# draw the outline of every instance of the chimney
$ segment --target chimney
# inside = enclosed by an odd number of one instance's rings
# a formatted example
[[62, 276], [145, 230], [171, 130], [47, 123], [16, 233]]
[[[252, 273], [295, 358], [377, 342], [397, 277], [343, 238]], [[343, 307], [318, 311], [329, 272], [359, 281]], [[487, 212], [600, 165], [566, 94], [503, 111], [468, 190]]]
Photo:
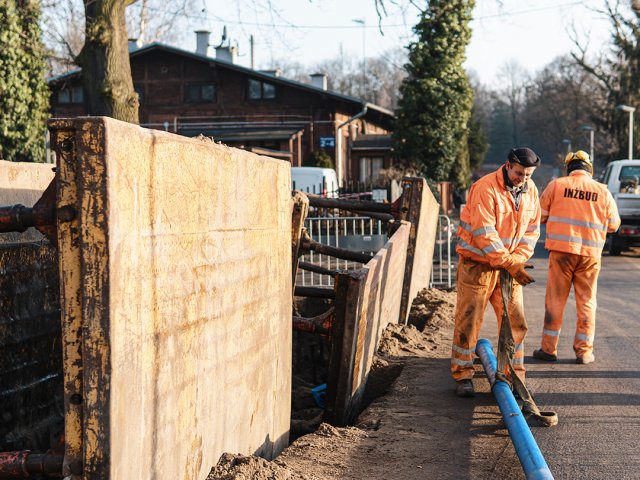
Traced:
[[210, 32], [205, 30], [200, 30], [195, 32], [196, 34], [196, 38], [197, 44], [196, 49], [196, 53], [201, 55], [208, 56], [209, 40], [210, 36]]
[[327, 90], [328, 86], [327, 81], [327, 75], [324, 73], [317, 73], [309, 75], [311, 76], [311, 84], [314, 86], [323, 90]]
[[138, 39], [134, 38], [129, 38], [128, 41], [128, 51], [131, 52], [137, 50], [139, 47], [140, 49], [140, 42]]
[[234, 64], [236, 60], [237, 52], [237, 47], [233, 46], [219, 46], [215, 48], [216, 52], [216, 59], [225, 62]]

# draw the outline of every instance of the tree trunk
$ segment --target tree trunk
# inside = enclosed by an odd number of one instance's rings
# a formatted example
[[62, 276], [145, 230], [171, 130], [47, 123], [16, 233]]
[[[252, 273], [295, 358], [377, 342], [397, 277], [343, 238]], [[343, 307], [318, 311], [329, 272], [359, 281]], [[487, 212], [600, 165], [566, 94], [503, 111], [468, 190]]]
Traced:
[[128, 49], [128, 39], [125, 20], [125, 8], [136, 0], [84, 0], [86, 21], [86, 40], [82, 50], [76, 59], [76, 63], [82, 68], [82, 75], [89, 108], [89, 114], [93, 116], [107, 116], [131, 123], [138, 124], [138, 97], [133, 87]]

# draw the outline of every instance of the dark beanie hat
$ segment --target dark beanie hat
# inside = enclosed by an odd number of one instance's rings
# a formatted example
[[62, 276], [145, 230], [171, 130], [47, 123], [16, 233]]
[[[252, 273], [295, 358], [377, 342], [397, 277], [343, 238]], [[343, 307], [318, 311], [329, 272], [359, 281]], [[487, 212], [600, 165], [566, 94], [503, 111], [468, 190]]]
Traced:
[[525, 167], [538, 167], [540, 164], [540, 159], [532, 149], [525, 147], [521, 148], [515, 148], [510, 151], [508, 155], [508, 160], [512, 162], [516, 162]]

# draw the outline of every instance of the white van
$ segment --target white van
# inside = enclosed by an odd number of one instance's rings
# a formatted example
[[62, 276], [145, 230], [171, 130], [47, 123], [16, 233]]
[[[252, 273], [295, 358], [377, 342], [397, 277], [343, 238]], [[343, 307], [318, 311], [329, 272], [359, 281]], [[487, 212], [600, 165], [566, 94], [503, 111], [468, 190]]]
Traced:
[[331, 198], [338, 198], [338, 185], [337, 176], [335, 170], [327, 168], [315, 167], [291, 167], [292, 190], [297, 190], [308, 193], [325, 196]]

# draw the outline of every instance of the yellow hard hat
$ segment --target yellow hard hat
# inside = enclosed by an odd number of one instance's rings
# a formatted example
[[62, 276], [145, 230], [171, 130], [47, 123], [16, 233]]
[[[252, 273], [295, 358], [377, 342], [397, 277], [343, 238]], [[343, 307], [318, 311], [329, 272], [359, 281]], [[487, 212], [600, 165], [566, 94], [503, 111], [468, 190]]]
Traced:
[[565, 165], [568, 166], [572, 162], [577, 160], [582, 161], [586, 163], [590, 166], [592, 166], [592, 160], [587, 152], [580, 150], [574, 152], [570, 152], [566, 155], [565, 160]]

